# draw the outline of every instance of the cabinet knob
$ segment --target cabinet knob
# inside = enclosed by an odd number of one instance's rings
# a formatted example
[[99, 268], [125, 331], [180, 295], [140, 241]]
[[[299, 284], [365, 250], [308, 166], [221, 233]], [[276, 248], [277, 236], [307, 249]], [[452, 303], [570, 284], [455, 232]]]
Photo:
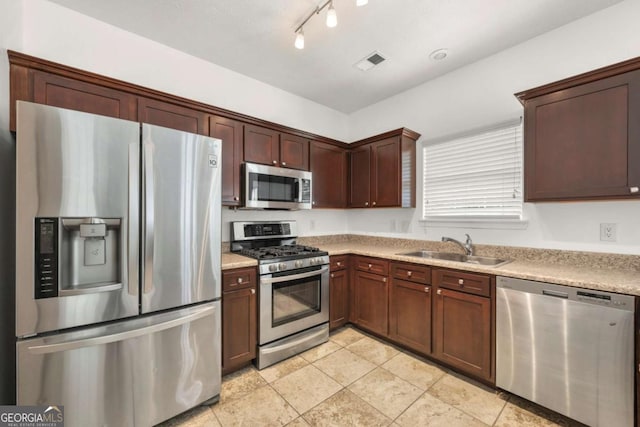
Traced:
[[256, 292], [256, 290], [252, 288], [251, 291], [250, 289], [251, 294], [255, 294]]
[[459, 285], [464, 285], [464, 281], [463, 279], [459, 279], [458, 282]]
[[410, 277], [412, 276], [412, 271], [407, 271], [407, 276]]
[[282, 166], [286, 166], [286, 162], [282, 162], [281, 164]]
[[387, 278], [385, 276], [384, 278], [383, 276], [382, 281], [386, 283], [387, 282]]
[[369, 202], [365, 202], [365, 206], [369, 206]]
[[430, 290], [429, 287], [425, 287], [424, 290], [425, 293], [429, 293]]
[[372, 204], [374, 207], [376, 204], [375, 200]]
[[277, 165], [277, 160], [273, 160], [272, 163], [275, 165]]
[[372, 268], [372, 264], [368, 264], [368, 269], [371, 269]]
[[332, 278], [334, 278], [334, 273], [331, 273], [330, 276]]
[[640, 190], [640, 188], [636, 186], [632, 187], [630, 187], [630, 192], [633, 193], [638, 193]]
[[316, 201], [314, 201], [313, 200], [312, 205], [316, 205]]
[[237, 283], [243, 283], [243, 279], [240, 277], [237, 278]]
[[238, 201], [239, 199], [240, 198], [236, 196], [232, 199], [234, 199], [234, 201]]
[[440, 289], [438, 289], [437, 292], [438, 295], [441, 295], [442, 294], [442, 290]]
[[339, 262], [336, 262], [337, 267], [338, 266], [341, 266], [341, 262], [337, 261]]

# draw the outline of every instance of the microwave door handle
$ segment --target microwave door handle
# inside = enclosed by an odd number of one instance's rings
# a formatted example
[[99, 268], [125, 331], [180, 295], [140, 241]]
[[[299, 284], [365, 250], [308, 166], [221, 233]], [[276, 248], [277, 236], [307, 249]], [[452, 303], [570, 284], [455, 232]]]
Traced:
[[301, 190], [300, 179], [295, 179], [294, 184], [292, 191], [292, 200], [296, 201], [297, 202], [301, 201]]

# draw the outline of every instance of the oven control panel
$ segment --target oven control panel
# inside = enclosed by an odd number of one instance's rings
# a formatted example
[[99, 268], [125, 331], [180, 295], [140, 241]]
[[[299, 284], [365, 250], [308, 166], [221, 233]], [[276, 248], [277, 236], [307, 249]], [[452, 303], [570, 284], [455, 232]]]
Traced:
[[329, 255], [324, 255], [322, 256], [313, 257], [283, 261], [275, 261], [271, 263], [264, 263], [259, 265], [260, 274], [269, 274], [273, 273], [306, 268], [309, 267], [319, 266], [329, 264]]

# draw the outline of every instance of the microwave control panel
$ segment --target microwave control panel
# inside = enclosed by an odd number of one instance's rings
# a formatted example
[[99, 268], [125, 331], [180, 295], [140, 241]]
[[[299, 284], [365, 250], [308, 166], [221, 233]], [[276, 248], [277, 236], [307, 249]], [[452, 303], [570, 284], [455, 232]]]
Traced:
[[35, 286], [34, 293], [36, 299], [54, 297], [58, 297], [58, 218], [36, 218], [35, 223]]

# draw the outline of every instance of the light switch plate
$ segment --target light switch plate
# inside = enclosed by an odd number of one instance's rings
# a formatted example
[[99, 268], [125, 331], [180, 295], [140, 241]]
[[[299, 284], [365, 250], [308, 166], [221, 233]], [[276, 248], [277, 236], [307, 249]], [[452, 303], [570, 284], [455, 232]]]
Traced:
[[600, 223], [600, 240], [603, 241], [615, 242], [617, 239], [617, 223]]

